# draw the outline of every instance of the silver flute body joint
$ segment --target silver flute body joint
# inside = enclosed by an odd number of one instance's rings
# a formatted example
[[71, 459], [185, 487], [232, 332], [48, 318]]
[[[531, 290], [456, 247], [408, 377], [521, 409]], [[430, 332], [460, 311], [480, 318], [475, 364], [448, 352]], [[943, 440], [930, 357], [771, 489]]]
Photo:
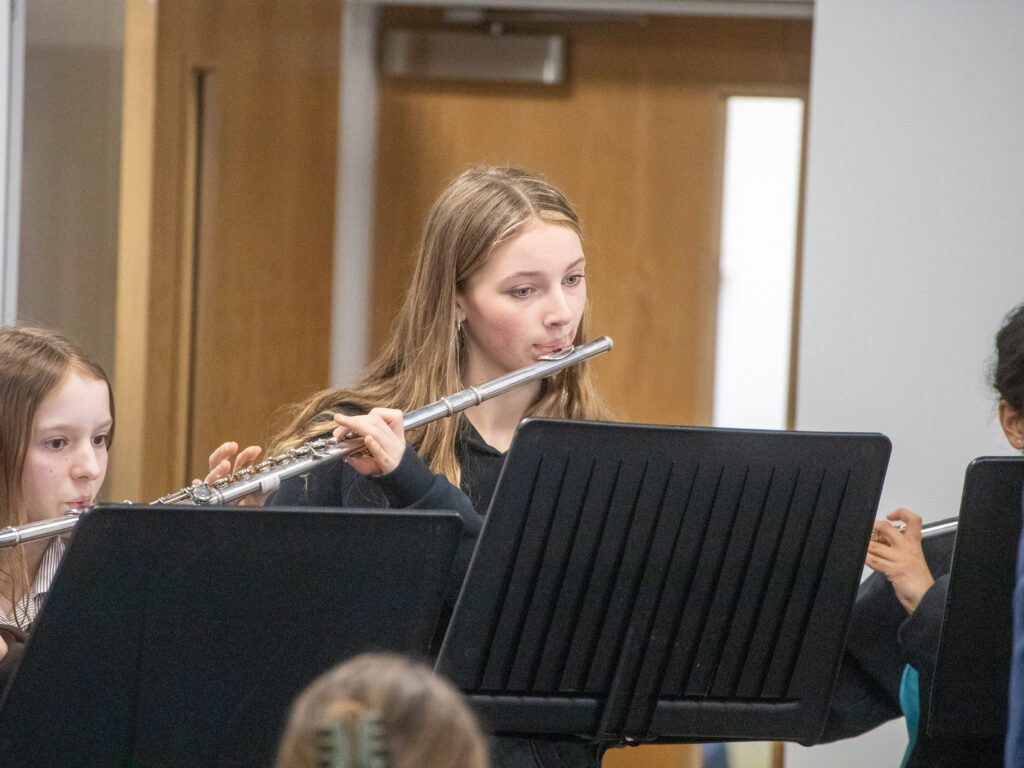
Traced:
[[952, 532], [956, 532], [958, 525], [958, 519], [928, 524], [922, 526], [922, 540], [928, 539], [937, 536]]
[[16, 546], [20, 544], [60, 535], [69, 530], [77, 523], [81, 510], [69, 510], [64, 516], [60, 517], [17, 526], [10, 526], [0, 529], [0, 549]]
[[[310, 441], [286, 453], [273, 457], [212, 484], [205, 483], [185, 488], [156, 500], [153, 504], [223, 505], [256, 493], [268, 493], [278, 489], [282, 480], [306, 473], [320, 464], [343, 458], [364, 448], [362, 438], [336, 438], [332, 436]], [[405, 414], [403, 420], [404, 430], [409, 431], [467, 409], [524, 384], [551, 375], [611, 349], [613, 340], [606, 336], [577, 347], [572, 347], [540, 358], [538, 362], [477, 386], [472, 386]]]

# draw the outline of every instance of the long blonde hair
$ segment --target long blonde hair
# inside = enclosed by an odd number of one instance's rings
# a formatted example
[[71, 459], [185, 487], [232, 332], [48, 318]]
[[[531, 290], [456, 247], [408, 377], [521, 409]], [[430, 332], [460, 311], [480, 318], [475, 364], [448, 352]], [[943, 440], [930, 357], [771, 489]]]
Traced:
[[[498, 245], [510, 240], [535, 221], [564, 226], [581, 235], [578, 217], [563, 194], [544, 180], [515, 168], [474, 167], [461, 174], [442, 192], [428, 215], [416, 260], [414, 275], [388, 340], [378, 358], [369, 365], [359, 383], [352, 389], [322, 391], [295, 409], [288, 425], [272, 442], [271, 453], [280, 453], [328, 430], [332, 413], [340, 409], [364, 411], [380, 405], [411, 411], [462, 389], [467, 350], [456, 327], [456, 298]], [[540, 395], [525, 415], [575, 419], [601, 418], [606, 410], [596, 391], [585, 363], [559, 373], [542, 384]], [[434, 472], [444, 474], [457, 486], [462, 478], [456, 450], [463, 414], [428, 424], [409, 438]], [[589, 341], [589, 309], [585, 306], [573, 344]]]
[[[22, 475], [37, 409], [50, 392], [73, 370], [106, 383], [112, 422], [107, 435], [108, 448], [113, 437], [114, 402], [109, 379], [105, 371], [96, 361], [66, 338], [52, 331], [28, 326], [0, 327], [0, 527], [27, 524], [29, 512], [22, 495]], [[29, 590], [29, 579], [23, 546], [16, 546], [8, 561], [12, 585], [11, 602], [16, 605]]]
[[[341, 727], [349, 733], [348, 742], [357, 754], [361, 736], [355, 723], [372, 717], [382, 728], [388, 768], [488, 768], [486, 742], [476, 719], [455, 688], [424, 665], [393, 654], [363, 654], [335, 667], [314, 680], [294, 702], [278, 750], [276, 768], [313, 768], [324, 763], [318, 761], [322, 730]], [[354, 765], [356, 760], [338, 760], [341, 765]]]

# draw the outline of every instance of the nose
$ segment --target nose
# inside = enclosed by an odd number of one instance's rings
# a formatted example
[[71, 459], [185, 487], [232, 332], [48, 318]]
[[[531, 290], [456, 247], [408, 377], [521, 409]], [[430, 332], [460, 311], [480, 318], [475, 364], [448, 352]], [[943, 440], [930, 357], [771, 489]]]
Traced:
[[552, 292], [547, 309], [546, 320], [546, 325], [559, 326], [569, 325], [573, 321], [574, 314], [572, 306], [566, 293], [565, 289], [560, 286]]
[[97, 454], [98, 449], [90, 443], [86, 443], [81, 446], [76, 451], [72, 459], [71, 471], [74, 479], [91, 481], [98, 478], [101, 471], [100, 460]]

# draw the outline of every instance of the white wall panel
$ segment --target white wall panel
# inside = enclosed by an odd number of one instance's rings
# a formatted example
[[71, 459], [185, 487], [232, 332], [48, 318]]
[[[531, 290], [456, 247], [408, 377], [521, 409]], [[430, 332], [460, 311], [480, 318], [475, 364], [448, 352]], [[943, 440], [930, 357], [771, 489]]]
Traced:
[[[894, 441], [880, 512], [904, 505], [930, 521], [957, 513], [965, 465], [978, 455], [1010, 452], [995, 421], [995, 401], [985, 378], [993, 337], [1005, 312], [1024, 299], [1024, 143], [1019, 138], [1024, 119], [1024, 49], [1020, 44], [1024, 7], [1018, 0], [936, 0], [926, 3], [894, 3], [887, 0], [818, 0], [815, 11], [797, 415], [799, 429], [882, 431]], [[812, 750], [789, 746], [786, 768], [899, 765], [905, 735], [895, 723], [876, 735]]]

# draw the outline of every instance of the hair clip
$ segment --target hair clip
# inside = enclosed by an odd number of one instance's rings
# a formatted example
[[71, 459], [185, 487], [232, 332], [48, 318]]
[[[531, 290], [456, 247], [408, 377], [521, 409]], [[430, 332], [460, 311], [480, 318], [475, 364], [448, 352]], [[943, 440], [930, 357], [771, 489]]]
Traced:
[[388, 768], [389, 764], [383, 723], [378, 716], [366, 711], [357, 704], [346, 702], [335, 706], [327, 721], [318, 728], [316, 733], [317, 763], [322, 768]]

